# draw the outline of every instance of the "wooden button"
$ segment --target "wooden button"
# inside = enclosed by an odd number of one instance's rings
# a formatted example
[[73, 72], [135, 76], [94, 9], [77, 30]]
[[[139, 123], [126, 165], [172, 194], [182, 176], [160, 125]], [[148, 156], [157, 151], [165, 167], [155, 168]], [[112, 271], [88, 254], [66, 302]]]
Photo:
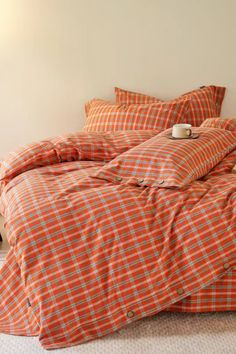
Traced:
[[229, 269], [230, 268], [230, 264], [229, 263], [225, 263], [224, 266], [223, 266], [225, 270]]
[[182, 295], [184, 292], [185, 291], [181, 288], [177, 289], [177, 291], [178, 295]]
[[127, 312], [127, 317], [130, 318], [134, 317], [134, 312], [130, 310], [130, 311]]

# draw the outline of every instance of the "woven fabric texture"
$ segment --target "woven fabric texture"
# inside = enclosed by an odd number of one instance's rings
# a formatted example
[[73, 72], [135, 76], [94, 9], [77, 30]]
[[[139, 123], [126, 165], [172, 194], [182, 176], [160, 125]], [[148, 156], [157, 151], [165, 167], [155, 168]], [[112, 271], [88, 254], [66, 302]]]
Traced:
[[[236, 174], [221, 175], [202, 181], [195, 181], [183, 191], [164, 188], [155, 189], [109, 182], [91, 177], [105, 163], [102, 156], [94, 162], [90, 158], [98, 155], [97, 147], [93, 152], [90, 134], [81, 141], [81, 135], [74, 134], [73, 139], [64, 137], [60, 144], [50, 141], [59, 159], [45, 161], [44, 155], [33, 165], [32, 156], [27, 149], [15, 155], [15, 160], [4, 161], [6, 179], [1, 196], [1, 211], [4, 215], [6, 232], [11, 248], [0, 274], [0, 332], [30, 336], [37, 335], [42, 346], [46, 349], [52, 349], [76, 345], [114, 332], [134, 321], [158, 313], [216, 283], [234, 269], [236, 248], [235, 237], [236, 230], [235, 199]], [[232, 295], [228, 286], [226, 310], [235, 310], [234, 289]], [[219, 304], [213, 289], [209, 288], [210, 299], [209, 308], [218, 308], [213, 303]], [[200, 296], [195, 307], [197, 311], [206, 310], [206, 303]], [[117, 152], [115, 136], [110, 147], [110, 157], [114, 158]], [[123, 145], [127, 147], [127, 135], [119, 140], [119, 151], [124, 150]], [[17, 166], [17, 160], [20, 166], [13, 178], [10, 166]], [[78, 151], [82, 151], [83, 160], [78, 161]]]
[[[225, 87], [220, 87], [211, 85], [198, 89], [189, 92], [177, 98], [176, 100], [180, 100], [180, 97], [185, 97], [189, 99], [190, 103], [189, 108], [184, 117], [184, 122], [191, 124], [194, 126], [200, 126], [202, 122], [206, 119], [210, 117], [219, 117], [221, 113], [221, 109], [225, 93]], [[142, 94], [135, 92], [127, 91], [119, 88], [115, 88], [116, 100], [116, 104], [143, 104], [145, 101], [149, 103], [159, 102], [159, 99], [152, 96]]]
[[123, 105], [116, 105], [106, 101], [100, 100], [93, 100], [86, 105], [87, 109], [86, 108], [87, 115], [84, 128], [84, 131], [89, 132], [107, 131], [128, 130], [155, 129], [160, 131], [171, 127], [177, 123], [181, 123], [187, 112], [189, 107], [189, 98], [184, 98], [171, 102], [162, 102], [140, 105], [141, 104]]

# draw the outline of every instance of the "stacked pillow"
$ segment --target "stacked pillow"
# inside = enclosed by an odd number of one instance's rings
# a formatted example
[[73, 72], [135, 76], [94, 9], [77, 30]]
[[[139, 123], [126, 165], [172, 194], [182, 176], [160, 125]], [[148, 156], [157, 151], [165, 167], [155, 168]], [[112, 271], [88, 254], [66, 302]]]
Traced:
[[84, 128], [84, 131], [89, 132], [114, 131], [121, 130], [148, 130], [152, 129], [162, 131], [172, 126], [177, 123], [181, 123], [188, 110], [190, 101], [187, 97], [182, 99], [168, 102], [159, 102], [147, 104], [116, 105], [106, 101], [100, 100], [93, 100], [86, 104], [85, 109], [87, 113], [87, 117]]
[[225, 87], [208, 86], [187, 93], [171, 101], [162, 101], [157, 98], [143, 94], [124, 90], [119, 88], [115, 88], [116, 100], [116, 104], [104, 100], [96, 99], [88, 102], [85, 107], [86, 119], [84, 130], [88, 132], [126, 130], [148, 129], [163, 130], [171, 127], [177, 123], [188, 123], [194, 126], [200, 126], [205, 119], [208, 118], [220, 116], [221, 108], [225, 92]]
[[[226, 87], [210, 86], [206, 86], [199, 89], [188, 92], [178, 98], [184, 97], [190, 99], [190, 104], [189, 109], [184, 119], [184, 123], [188, 123], [194, 126], [200, 126], [203, 121], [207, 118], [214, 117], [219, 117], [221, 112], [222, 103], [224, 98]], [[152, 96], [149, 96], [135, 92], [129, 91], [124, 90], [119, 88], [115, 88], [116, 100], [116, 104], [132, 104], [134, 103], [141, 104], [144, 102], [148, 103], [159, 102], [159, 99]]]
[[132, 91], [125, 90], [117, 87], [115, 87], [116, 104], [144, 104], [156, 102], [161, 102], [162, 100], [155, 97], [140, 93]]

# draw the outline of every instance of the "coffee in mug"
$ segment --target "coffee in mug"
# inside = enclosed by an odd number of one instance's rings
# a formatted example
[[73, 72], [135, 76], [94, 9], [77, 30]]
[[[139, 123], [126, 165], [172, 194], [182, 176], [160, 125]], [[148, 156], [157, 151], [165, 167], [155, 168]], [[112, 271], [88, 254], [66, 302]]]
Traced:
[[172, 136], [175, 138], [187, 138], [191, 136], [192, 135], [191, 124], [175, 124], [172, 128]]

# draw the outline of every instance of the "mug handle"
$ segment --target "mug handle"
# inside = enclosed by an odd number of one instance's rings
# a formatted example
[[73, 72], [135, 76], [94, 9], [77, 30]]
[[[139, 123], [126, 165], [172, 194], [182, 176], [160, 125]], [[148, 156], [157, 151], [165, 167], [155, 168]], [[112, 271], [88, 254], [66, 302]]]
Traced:
[[189, 137], [192, 135], [192, 130], [190, 129], [186, 129], [186, 132]]

